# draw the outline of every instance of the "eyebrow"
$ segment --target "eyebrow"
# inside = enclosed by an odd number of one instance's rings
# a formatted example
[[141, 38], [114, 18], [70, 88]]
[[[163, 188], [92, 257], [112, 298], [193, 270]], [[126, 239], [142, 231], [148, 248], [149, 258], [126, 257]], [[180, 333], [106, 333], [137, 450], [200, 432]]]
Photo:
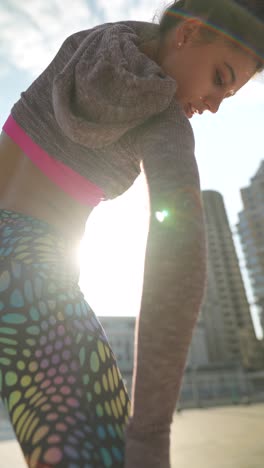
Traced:
[[236, 81], [236, 76], [234, 71], [231, 65], [230, 65], [226, 62], [224, 62], [225, 65], [228, 69], [231, 75], [231, 82], [233, 85]]

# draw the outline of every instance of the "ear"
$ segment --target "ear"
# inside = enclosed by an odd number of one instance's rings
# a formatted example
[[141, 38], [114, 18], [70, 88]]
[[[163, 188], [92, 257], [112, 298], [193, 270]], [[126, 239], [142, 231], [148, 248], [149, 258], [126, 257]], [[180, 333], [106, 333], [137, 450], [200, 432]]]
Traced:
[[203, 24], [199, 19], [195, 18], [188, 18], [180, 23], [175, 29], [175, 33], [174, 37], [175, 41], [175, 45], [180, 44], [184, 45], [193, 43], [198, 37]]

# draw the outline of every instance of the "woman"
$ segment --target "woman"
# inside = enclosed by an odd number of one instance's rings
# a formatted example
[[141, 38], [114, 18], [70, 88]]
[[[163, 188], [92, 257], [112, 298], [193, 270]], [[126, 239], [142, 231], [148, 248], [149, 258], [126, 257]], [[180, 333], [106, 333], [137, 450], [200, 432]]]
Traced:
[[[1, 254], [0, 301], [0, 391], [29, 467], [88, 467], [169, 468], [169, 432], [191, 336], [202, 300], [205, 276], [205, 240], [198, 172], [194, 156], [194, 140], [189, 120], [194, 112], [217, 111], [223, 99], [233, 95], [263, 66], [263, 21], [264, 8], [254, 1], [180, 0], [166, 11], [159, 25], [137, 22], [106, 24], [75, 34], [67, 39], [50, 65], [20, 98], [4, 126], [0, 142], [0, 224]], [[104, 332], [78, 287], [79, 268], [75, 263], [75, 246], [82, 236], [86, 220], [92, 210], [101, 200], [113, 198], [124, 192], [140, 173], [142, 164], [147, 178], [151, 209], [141, 310], [136, 333], [136, 352], [131, 416], [129, 420], [129, 399]], [[126, 450], [124, 459], [124, 431], [126, 427]]]

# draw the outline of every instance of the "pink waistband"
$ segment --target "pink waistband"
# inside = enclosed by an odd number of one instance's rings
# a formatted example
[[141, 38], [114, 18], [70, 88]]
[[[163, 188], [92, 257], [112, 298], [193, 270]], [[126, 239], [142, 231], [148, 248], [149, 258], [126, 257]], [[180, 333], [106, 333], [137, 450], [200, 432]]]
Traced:
[[106, 197], [105, 196], [101, 188], [91, 182], [61, 162], [53, 158], [34, 142], [16, 122], [10, 114], [2, 129], [16, 143], [35, 165], [52, 181], [65, 192], [80, 203], [89, 206], [95, 206]]

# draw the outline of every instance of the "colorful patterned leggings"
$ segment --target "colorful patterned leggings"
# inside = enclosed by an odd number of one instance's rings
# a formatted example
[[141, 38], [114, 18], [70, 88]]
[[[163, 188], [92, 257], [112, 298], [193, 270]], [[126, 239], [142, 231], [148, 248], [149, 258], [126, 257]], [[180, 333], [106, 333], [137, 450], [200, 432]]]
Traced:
[[0, 392], [25, 458], [30, 468], [88, 468], [123, 467], [124, 439], [123, 435], [129, 412], [129, 399], [113, 355], [102, 327], [84, 298], [78, 285], [79, 271], [64, 239], [49, 225], [35, 218], [0, 209]]

